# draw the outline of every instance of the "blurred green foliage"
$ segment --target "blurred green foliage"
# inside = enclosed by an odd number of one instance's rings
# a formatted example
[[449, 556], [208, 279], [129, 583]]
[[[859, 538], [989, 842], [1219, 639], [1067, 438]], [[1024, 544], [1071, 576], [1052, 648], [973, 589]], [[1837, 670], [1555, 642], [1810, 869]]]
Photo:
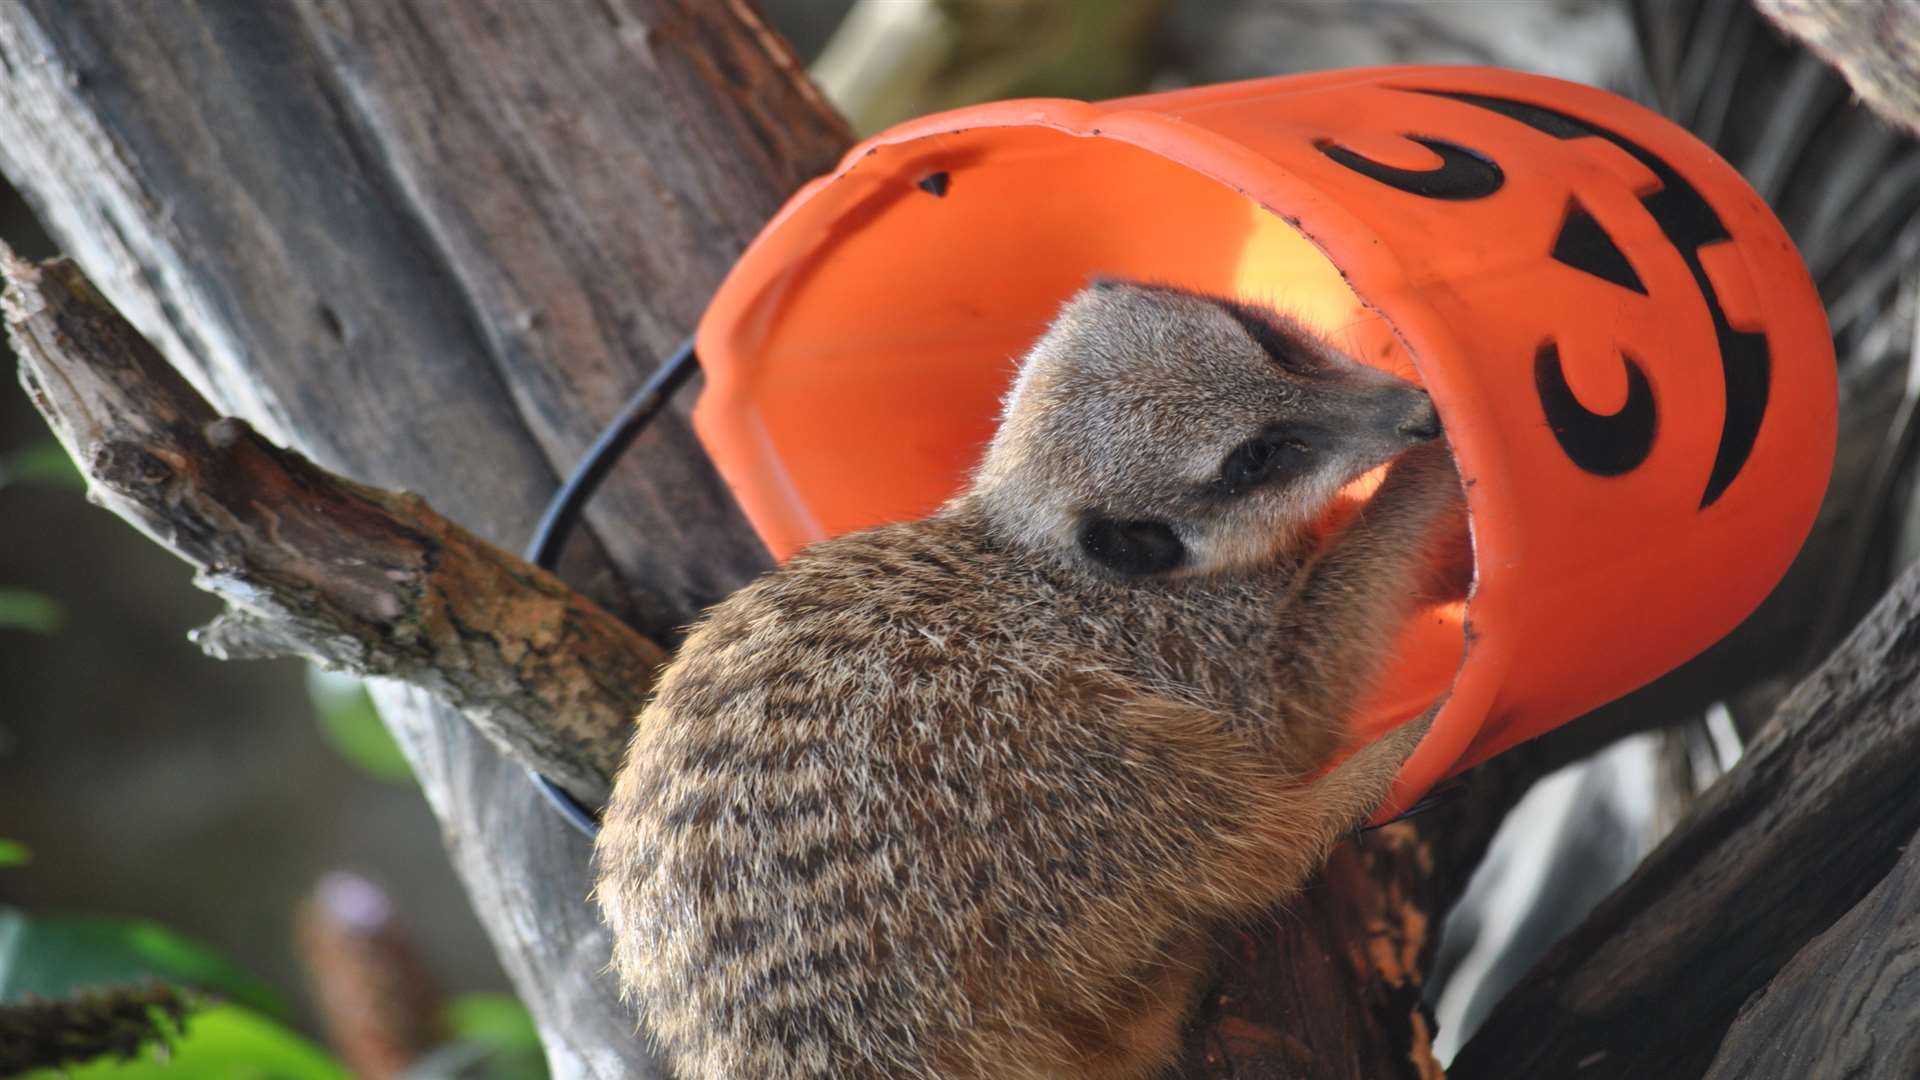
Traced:
[[347, 760], [368, 774], [380, 779], [396, 782], [412, 782], [413, 775], [403, 753], [380, 717], [363, 683], [356, 678], [310, 666], [307, 686], [321, 730], [328, 743]]
[[[212, 950], [149, 922], [63, 915], [35, 916], [0, 906], [0, 1036], [23, 1016], [59, 1019], [58, 1045], [93, 1048], [86, 1063], [26, 1073], [37, 1080], [343, 1080], [349, 1075], [331, 1055], [286, 1027], [287, 1007], [275, 992]], [[508, 994], [472, 994], [455, 997], [445, 1005], [446, 1026], [453, 1040], [419, 1063], [414, 1071], [420, 1077], [454, 1076], [492, 1080], [545, 1080], [548, 1074], [536, 1026], [522, 1002]], [[143, 1056], [122, 1057], [112, 1048], [147, 1039]], [[140, 1000], [157, 992], [171, 998], [172, 1006], [141, 1009]], [[188, 987], [184, 1017], [180, 1000], [163, 987]]]
[[4, 838], [0, 838], [0, 869], [21, 866], [31, 862], [31, 853], [26, 846], [18, 842]]
[[494, 994], [469, 994], [456, 997], [446, 1005], [447, 1026], [457, 1041], [471, 1046], [484, 1056], [484, 1075], [495, 1080], [545, 1080], [548, 1073], [536, 1026], [529, 1012], [520, 1000], [510, 995]]
[[66, 621], [65, 608], [54, 598], [26, 589], [0, 587], [0, 630], [23, 630], [45, 634], [55, 634]]
[[[11, 1007], [50, 1022], [58, 1014], [58, 1032], [40, 1031], [66, 1055], [101, 1040], [92, 1062], [26, 1074], [35, 1077], [195, 1080], [331, 1080], [348, 1076], [328, 1055], [284, 1026], [288, 1006], [277, 993], [212, 950], [150, 922], [69, 915], [30, 915], [16, 909], [0, 908], [0, 1012]], [[184, 1017], [159, 1008], [136, 1009], [131, 1017], [115, 1016], [115, 998], [140, 997], [138, 989], [157, 984], [194, 988], [186, 998], [193, 1007]], [[145, 1057], [124, 1058], [109, 1050], [127, 1036], [126, 1024], [134, 1024], [133, 1038], [151, 1037]]]
[[0, 456], [0, 487], [22, 484], [48, 486], [83, 492], [86, 485], [82, 475], [62, 446], [53, 438], [46, 438]]
[[56, 1000], [84, 987], [140, 983], [156, 980], [206, 991], [276, 1018], [288, 1017], [287, 1003], [274, 990], [207, 947], [151, 922], [75, 915], [30, 915], [17, 909], [0, 906], [0, 1004], [16, 1002], [30, 995]]
[[[15, 485], [38, 485], [78, 491], [85, 491], [85, 479], [60, 444], [52, 438], [43, 439], [0, 456], [0, 488]], [[64, 623], [66, 616], [63, 606], [52, 597], [27, 589], [0, 587], [0, 630], [23, 630], [45, 634], [55, 634]]]

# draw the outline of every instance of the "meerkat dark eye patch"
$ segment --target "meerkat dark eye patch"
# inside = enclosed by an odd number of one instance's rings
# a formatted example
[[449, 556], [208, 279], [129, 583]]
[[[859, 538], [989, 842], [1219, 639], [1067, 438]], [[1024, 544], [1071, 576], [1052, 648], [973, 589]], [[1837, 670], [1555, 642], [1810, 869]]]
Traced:
[[1267, 433], [1241, 444], [1231, 451], [1223, 462], [1215, 486], [1217, 493], [1227, 497], [1237, 496], [1253, 488], [1297, 473], [1310, 454], [1306, 443], [1279, 433]]
[[1089, 513], [1081, 522], [1078, 537], [1079, 546], [1094, 561], [1118, 573], [1131, 577], [1144, 576], [1169, 571], [1180, 565], [1186, 558], [1186, 548], [1169, 523], [1147, 519], [1123, 520]]

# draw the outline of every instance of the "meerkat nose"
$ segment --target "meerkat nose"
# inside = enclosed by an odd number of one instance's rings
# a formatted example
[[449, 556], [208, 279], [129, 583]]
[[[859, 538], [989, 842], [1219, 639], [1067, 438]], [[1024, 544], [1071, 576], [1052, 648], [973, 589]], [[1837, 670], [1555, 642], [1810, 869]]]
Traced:
[[1428, 441], [1438, 438], [1442, 432], [1442, 425], [1430, 398], [1426, 394], [1421, 394], [1413, 411], [1397, 428], [1398, 432], [1417, 441]]

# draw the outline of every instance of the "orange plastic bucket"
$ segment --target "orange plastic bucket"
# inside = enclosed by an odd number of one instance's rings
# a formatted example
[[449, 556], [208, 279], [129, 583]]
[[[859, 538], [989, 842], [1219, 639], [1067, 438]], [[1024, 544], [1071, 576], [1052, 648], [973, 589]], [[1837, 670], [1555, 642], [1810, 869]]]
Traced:
[[1061, 302], [1097, 274], [1141, 278], [1274, 303], [1365, 361], [1423, 382], [1435, 399], [1468, 492], [1477, 572], [1471, 603], [1429, 607], [1408, 623], [1387, 683], [1355, 723], [1358, 742], [1453, 692], [1402, 775], [1392, 805], [1407, 806], [1438, 781], [1656, 678], [1706, 647], [1745, 617], [1780, 578], [1809, 530], [1829, 475], [1837, 422], [1833, 351], [1821, 303], [1789, 238], [1761, 200], [1713, 151], [1658, 115], [1603, 91], [1532, 75], [1467, 67], [1404, 67], [1271, 78], [1101, 103], [1029, 99], [962, 109], [906, 123], [854, 147], [835, 172], [800, 190], [745, 253], [706, 312], [696, 340], [707, 380], [695, 427], [753, 524], [779, 558], [820, 537], [928, 513], [959, 488], [989, 437], [1014, 364]]

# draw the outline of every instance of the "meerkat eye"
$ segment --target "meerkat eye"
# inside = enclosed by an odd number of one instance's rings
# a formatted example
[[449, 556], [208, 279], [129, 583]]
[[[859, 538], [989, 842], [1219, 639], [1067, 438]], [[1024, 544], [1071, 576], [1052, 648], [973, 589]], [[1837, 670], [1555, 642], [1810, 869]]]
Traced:
[[1296, 471], [1308, 455], [1308, 448], [1303, 442], [1280, 435], [1268, 433], [1250, 440], [1235, 448], [1223, 462], [1217, 484], [1225, 495], [1234, 496], [1277, 477]]
[[1096, 562], [1127, 577], [1138, 577], [1173, 570], [1186, 559], [1186, 547], [1168, 523], [1149, 519], [1122, 520], [1090, 513], [1081, 522], [1078, 537], [1079, 547]]

